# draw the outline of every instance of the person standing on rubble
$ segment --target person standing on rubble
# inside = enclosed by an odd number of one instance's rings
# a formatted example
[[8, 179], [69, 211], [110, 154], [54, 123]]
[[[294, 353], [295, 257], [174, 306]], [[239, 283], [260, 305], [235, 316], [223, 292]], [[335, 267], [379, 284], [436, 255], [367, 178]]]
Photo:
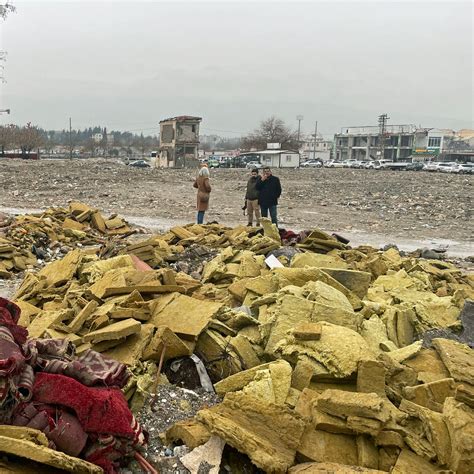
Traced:
[[248, 226], [253, 226], [253, 214], [255, 214], [256, 224], [257, 227], [260, 226], [260, 215], [259, 202], [258, 200], [259, 196], [259, 192], [256, 187], [257, 182], [259, 177], [258, 169], [254, 168], [251, 170], [251, 174], [247, 184], [245, 199], [245, 206], [247, 211], [248, 219]]
[[272, 175], [272, 171], [268, 166], [263, 169], [263, 175], [257, 179], [256, 188], [259, 192], [259, 199], [258, 197], [262, 217], [268, 217], [268, 213], [270, 213], [272, 223], [278, 226], [277, 217], [277, 211], [278, 199], [281, 195], [282, 190], [279, 178]]
[[193, 185], [197, 190], [197, 224], [203, 224], [204, 219], [205, 211], [208, 210], [211, 188], [209, 179], [210, 175], [209, 170], [207, 166], [203, 166], [199, 171], [198, 175]]

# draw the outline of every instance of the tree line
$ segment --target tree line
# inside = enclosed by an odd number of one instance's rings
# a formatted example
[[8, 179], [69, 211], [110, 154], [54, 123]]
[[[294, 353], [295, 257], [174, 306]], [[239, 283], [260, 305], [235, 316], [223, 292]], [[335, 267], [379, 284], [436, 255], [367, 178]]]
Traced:
[[[106, 128], [98, 126], [90, 127], [80, 130], [46, 130], [28, 123], [24, 127], [13, 124], [0, 126], [0, 151], [2, 156], [8, 151], [20, 150], [24, 156], [34, 151], [40, 149], [47, 153], [52, 153], [55, 147], [60, 146], [72, 150], [79, 148], [92, 156], [96, 155], [111, 156], [118, 155], [121, 148], [132, 155], [132, 148], [138, 149], [144, 154], [148, 151], [159, 148], [159, 139], [155, 136], [146, 136], [142, 133], [138, 134], [130, 132], [113, 131], [108, 132]], [[98, 141], [92, 137], [97, 134], [102, 134], [102, 139]]]
[[[120, 150], [131, 155], [134, 149], [139, 150], [142, 155], [152, 150], [157, 150], [159, 146], [159, 138], [155, 136], [146, 136], [142, 133], [138, 134], [127, 131], [114, 131], [108, 132], [106, 128], [99, 126], [89, 127], [82, 130], [45, 130], [28, 122], [24, 127], [12, 124], [0, 126], [0, 156], [4, 156], [6, 151], [19, 150], [25, 156], [33, 151], [40, 149], [47, 153], [52, 153], [55, 147], [60, 146], [67, 148], [71, 152], [77, 148], [91, 156], [118, 156]], [[237, 139], [216, 137], [211, 143], [203, 143], [201, 147], [206, 151], [232, 149], [239, 148], [243, 150], [265, 150], [268, 143], [280, 143], [283, 149], [298, 150], [300, 146], [297, 137], [297, 132], [293, 130], [280, 118], [272, 116], [261, 121], [257, 128], [242, 138]], [[102, 139], [98, 141], [93, 137], [101, 133]]]

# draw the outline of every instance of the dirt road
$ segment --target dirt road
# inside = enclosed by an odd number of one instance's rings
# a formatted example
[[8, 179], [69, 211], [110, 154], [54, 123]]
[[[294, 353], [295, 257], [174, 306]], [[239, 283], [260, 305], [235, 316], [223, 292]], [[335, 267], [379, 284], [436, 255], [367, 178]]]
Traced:
[[[283, 190], [279, 211], [281, 227], [300, 229], [317, 226], [330, 231], [343, 231], [366, 236], [389, 235], [394, 238], [444, 242], [458, 241], [471, 246], [474, 229], [472, 221], [472, 197], [474, 193], [474, 176], [419, 172], [337, 169], [301, 169], [296, 170], [273, 170], [281, 179]], [[195, 219], [195, 190], [191, 187], [196, 170], [167, 170], [131, 168], [112, 160], [43, 160], [36, 162], [0, 159], [0, 206], [4, 208], [28, 209], [62, 205], [67, 205], [68, 201], [77, 199], [107, 211], [138, 218], [153, 218], [158, 222], [187, 222]], [[205, 217], [230, 225], [246, 221], [241, 211], [248, 171], [241, 169], [211, 169], [212, 190], [210, 209]]]

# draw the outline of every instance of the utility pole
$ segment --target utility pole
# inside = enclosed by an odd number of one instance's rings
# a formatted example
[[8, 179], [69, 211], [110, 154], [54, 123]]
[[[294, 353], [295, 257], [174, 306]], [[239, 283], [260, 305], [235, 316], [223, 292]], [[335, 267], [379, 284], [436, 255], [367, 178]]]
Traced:
[[316, 159], [316, 147], [317, 133], [318, 121], [316, 121], [315, 124], [314, 140], [313, 151], [313, 159]]
[[303, 119], [304, 118], [303, 115], [297, 115], [296, 118], [298, 122], [298, 132], [297, 136], [298, 148], [299, 150], [300, 144], [300, 138], [301, 122]]
[[69, 121], [69, 145], [70, 151], [69, 156], [70, 154], [70, 159], [72, 159], [72, 151], [73, 153], [72, 144], [72, 120], [70, 116]]
[[385, 140], [386, 136], [386, 127], [387, 121], [389, 118], [387, 114], [383, 114], [378, 117], [379, 129], [379, 141], [380, 155], [380, 159], [384, 159]]

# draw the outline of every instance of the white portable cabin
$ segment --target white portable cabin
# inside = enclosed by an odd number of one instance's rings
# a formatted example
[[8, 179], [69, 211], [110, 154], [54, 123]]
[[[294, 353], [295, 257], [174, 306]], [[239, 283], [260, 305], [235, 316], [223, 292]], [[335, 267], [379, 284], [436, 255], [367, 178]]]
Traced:
[[300, 165], [300, 156], [298, 152], [286, 150], [281, 150], [278, 149], [274, 150], [268, 150], [243, 153], [239, 156], [249, 156], [253, 157], [260, 162], [262, 166], [267, 166], [271, 168], [298, 168]]

